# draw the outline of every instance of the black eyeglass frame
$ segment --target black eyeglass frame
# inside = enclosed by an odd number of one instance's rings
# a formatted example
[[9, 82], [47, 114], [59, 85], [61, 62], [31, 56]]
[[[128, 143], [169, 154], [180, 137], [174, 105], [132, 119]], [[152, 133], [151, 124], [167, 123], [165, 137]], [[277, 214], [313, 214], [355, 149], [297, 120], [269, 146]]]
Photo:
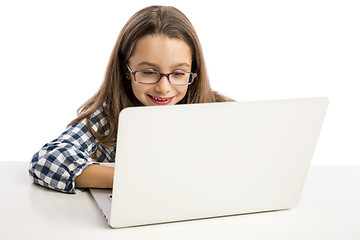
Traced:
[[185, 73], [193, 74], [192, 75], [191, 81], [185, 84], [175, 84], [170, 81], [170, 75], [173, 74], [177, 74], [175, 73], [163, 73], [156, 71], [152, 71], [157, 73], [160, 75], [159, 80], [153, 83], [146, 83], [138, 81], [135, 76], [137, 72], [147, 72], [144, 70], [140, 70], [134, 71], [130, 68], [128, 64], [126, 64], [127, 67], [130, 72], [134, 77], [134, 80], [139, 83], [144, 84], [156, 84], [160, 81], [163, 76], [165, 76], [170, 84], [176, 86], [186, 86], [190, 85], [195, 81], [193, 80], [197, 77], [197, 73], [189, 72], [182, 71]]

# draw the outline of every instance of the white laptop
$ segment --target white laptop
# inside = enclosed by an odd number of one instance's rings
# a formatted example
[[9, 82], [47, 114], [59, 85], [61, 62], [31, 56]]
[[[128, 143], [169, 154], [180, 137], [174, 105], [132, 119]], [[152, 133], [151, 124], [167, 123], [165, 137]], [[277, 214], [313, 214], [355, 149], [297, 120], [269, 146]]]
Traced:
[[113, 189], [90, 189], [110, 227], [119, 228], [234, 215], [277, 210], [290, 209], [298, 203], [320, 131], [328, 104], [328, 98], [297, 99], [245, 102], [216, 103], [127, 108], [120, 112]]

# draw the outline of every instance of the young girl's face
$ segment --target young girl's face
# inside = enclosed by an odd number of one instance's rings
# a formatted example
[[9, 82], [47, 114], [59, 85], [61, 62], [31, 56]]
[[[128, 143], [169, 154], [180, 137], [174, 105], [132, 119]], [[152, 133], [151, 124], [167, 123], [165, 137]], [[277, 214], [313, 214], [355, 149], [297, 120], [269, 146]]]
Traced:
[[[191, 72], [192, 53], [190, 48], [185, 41], [174, 38], [169, 38], [163, 35], [146, 35], [138, 40], [133, 53], [128, 62], [129, 67], [134, 71], [144, 70], [157, 71], [163, 73], [170, 73], [180, 71]], [[132, 90], [137, 99], [146, 106], [163, 105], [174, 105], [183, 99], [187, 92], [188, 86], [177, 86], [171, 85], [167, 78], [164, 75], [157, 84], [144, 84], [136, 82], [133, 75], [129, 72], [131, 79]]]

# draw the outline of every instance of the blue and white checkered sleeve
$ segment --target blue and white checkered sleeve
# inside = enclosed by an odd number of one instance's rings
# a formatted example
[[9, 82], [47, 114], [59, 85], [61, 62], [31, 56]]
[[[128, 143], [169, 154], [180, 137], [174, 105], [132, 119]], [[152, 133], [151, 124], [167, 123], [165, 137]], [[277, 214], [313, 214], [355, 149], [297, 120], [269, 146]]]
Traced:
[[33, 156], [29, 169], [29, 173], [34, 183], [56, 190], [68, 193], [75, 193], [78, 191], [75, 187], [75, 178], [89, 165], [95, 163], [91, 156], [96, 151], [97, 145], [96, 140], [89, 131], [86, 125], [86, 120], [83, 120], [72, 125], [58, 138], [43, 146], [43, 148]]

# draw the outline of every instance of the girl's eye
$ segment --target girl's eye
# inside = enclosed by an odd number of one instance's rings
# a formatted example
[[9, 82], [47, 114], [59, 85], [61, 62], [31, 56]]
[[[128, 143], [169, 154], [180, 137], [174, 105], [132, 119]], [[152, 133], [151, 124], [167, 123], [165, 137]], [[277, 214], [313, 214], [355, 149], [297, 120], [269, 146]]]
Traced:
[[154, 71], [144, 71], [140, 73], [143, 73], [141, 74], [148, 75], [155, 75], [158, 73]]
[[186, 74], [182, 72], [173, 72], [175, 73], [171, 73], [175, 76], [183, 76]]

